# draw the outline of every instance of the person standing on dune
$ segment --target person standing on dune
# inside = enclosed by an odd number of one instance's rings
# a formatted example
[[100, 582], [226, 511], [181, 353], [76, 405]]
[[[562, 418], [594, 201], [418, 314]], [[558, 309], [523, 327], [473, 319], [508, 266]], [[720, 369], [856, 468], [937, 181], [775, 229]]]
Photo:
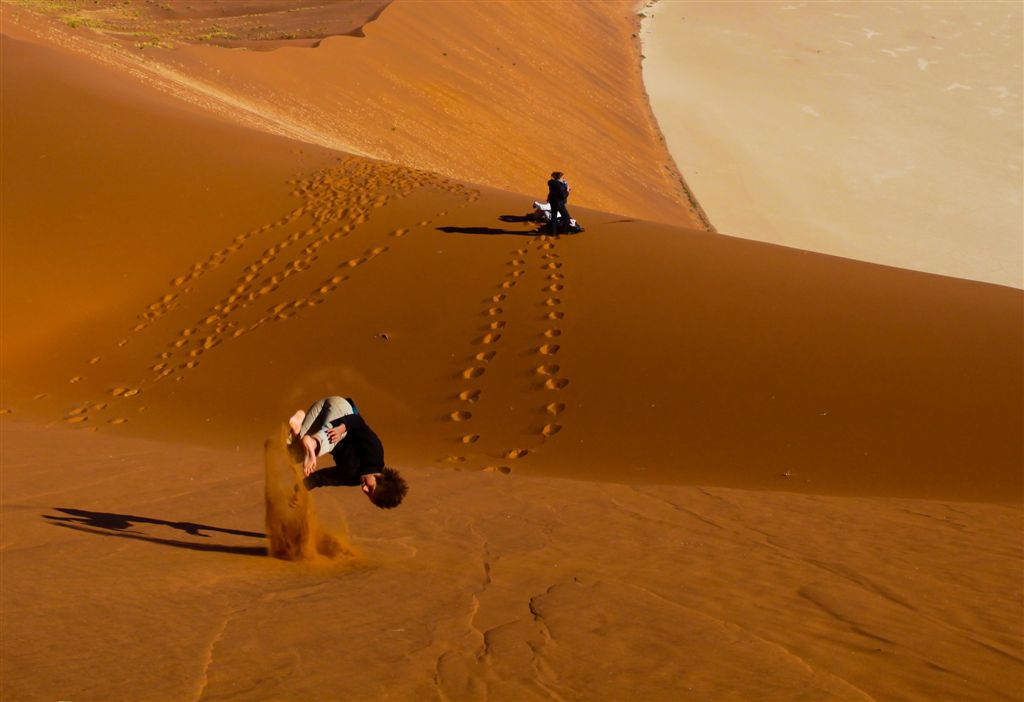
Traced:
[[[570, 215], [566, 206], [570, 188], [562, 172], [552, 172], [548, 185], [548, 196], [547, 200], [551, 208], [551, 218], [550, 225], [552, 234], [568, 233], [570, 226]], [[557, 219], [561, 214], [561, 220]]]
[[[351, 398], [329, 396], [317, 401], [306, 411], [299, 410], [288, 421], [291, 432], [291, 444], [298, 449], [300, 445], [303, 456], [304, 483], [307, 489], [326, 486], [359, 486], [375, 506], [386, 509], [399, 506], [409, 489], [405, 481], [396, 470], [385, 466], [382, 442], [360, 414]], [[335, 465], [321, 468], [317, 464], [317, 458], [331, 452]]]

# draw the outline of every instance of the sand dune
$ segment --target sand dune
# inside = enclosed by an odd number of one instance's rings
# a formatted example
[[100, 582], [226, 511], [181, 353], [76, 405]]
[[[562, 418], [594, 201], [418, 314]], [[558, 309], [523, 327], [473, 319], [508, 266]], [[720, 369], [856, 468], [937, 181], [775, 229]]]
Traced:
[[[644, 219], [573, 205], [585, 234], [548, 238], [522, 219], [532, 198], [509, 185], [356, 156], [246, 128], [225, 112], [177, 99], [123, 73], [124, 66], [39, 32], [44, 20], [26, 14], [3, 39], [3, 546], [3, 698], [8, 699], [706, 699], [1015, 699], [1021, 696], [1021, 292], [1007, 288], [878, 266], [708, 233], [692, 225], [680, 190], [636, 191], [628, 169], [588, 196], [586, 179], [573, 180], [580, 203], [623, 202], [643, 194]], [[296, 498], [329, 533], [348, 534], [355, 557], [316, 558], [305, 540], [301, 563], [269, 558], [266, 520], [283, 501], [291, 467], [273, 442], [266, 463], [263, 446], [292, 411], [330, 392], [353, 396], [412, 486], [406, 505], [382, 514], [353, 489], [327, 488]], [[398, 56], [391, 68], [411, 86], [451, 79], [407, 52], [416, 3], [398, 3], [365, 28], [369, 48]], [[339, 37], [313, 50], [210, 54], [240, 77], [264, 60], [318, 63], [355, 38]], [[487, 3], [462, 20], [506, 38], [517, 26], [509, 5]], [[182, 61], [224, 49], [187, 48], [167, 55]], [[537, 170], [520, 161], [509, 169], [527, 185]], [[557, 10], [603, 17], [609, 10], [587, 5]], [[466, 123], [422, 114], [442, 132]], [[478, 39], [465, 34], [451, 53], [468, 52]], [[657, 182], [655, 158], [635, 167]], [[600, 143], [641, 136], [632, 126]], [[643, 149], [664, 150], [649, 132]]]
[[[8, 7], [9, 31], [39, 34], [118, 65], [167, 90], [263, 130], [539, 198], [550, 171], [568, 171], [578, 205], [696, 227], [708, 226], [683, 188], [647, 104], [639, 68], [638, 23], [630, 2], [558, 3], [546, 9], [543, 21], [514, 2], [400, 2], [391, 3], [365, 30], [366, 37], [327, 36], [315, 50], [286, 48], [276, 52], [228, 51], [203, 45], [175, 44], [176, 49], [125, 50], [117, 35], [97, 30], [40, 28], [38, 18]], [[162, 36], [154, 26], [156, 42], [175, 40], [173, 32]], [[589, 38], [584, 42], [565, 42], [569, 33]]]
[[[99, 428], [116, 422], [126, 431], [230, 446], [259, 445], [285, 415], [325, 393], [352, 395], [390, 431], [389, 450], [402, 463], [539, 471], [616, 480], [665, 481], [807, 491], [1013, 501], [1020, 492], [1019, 396], [1021, 295], [1012, 290], [887, 268], [580, 210], [588, 235], [551, 240], [536, 236], [530, 223], [500, 221], [530, 209], [524, 198], [372, 161], [297, 150], [254, 133], [229, 138], [216, 123], [161, 125], [162, 142], [83, 117], [75, 141], [52, 139], [59, 130], [34, 117], [17, 147], [5, 153], [7, 171], [25, 174], [15, 182], [7, 222], [25, 235], [8, 251], [25, 264], [5, 276], [6, 318], [19, 332], [5, 347], [5, 404], [19, 414]], [[65, 188], [73, 214], [34, 203], [43, 182], [83, 161], [105, 164], [103, 170]], [[58, 111], [44, 104], [33, 110], [31, 87], [47, 78], [26, 68], [4, 81], [15, 106], [5, 123]], [[220, 152], [202, 182], [186, 176], [214, 141]], [[311, 161], [325, 166], [287, 185], [288, 169]], [[103, 102], [83, 92], [75, 102], [102, 114]], [[154, 183], [124, 193], [122, 183]], [[11, 49], [47, 55], [25, 44]], [[100, 152], [83, 159], [83, 144]]]

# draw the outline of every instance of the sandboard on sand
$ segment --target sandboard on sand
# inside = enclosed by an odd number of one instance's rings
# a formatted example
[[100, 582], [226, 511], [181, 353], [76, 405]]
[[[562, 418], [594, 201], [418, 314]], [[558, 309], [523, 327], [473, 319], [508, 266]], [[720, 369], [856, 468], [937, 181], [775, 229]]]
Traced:
[[343, 535], [330, 533], [321, 527], [314, 512], [310, 495], [303, 482], [301, 447], [297, 444], [289, 446], [290, 429], [284, 424], [277, 437], [268, 438], [265, 443], [265, 480], [266, 526], [269, 556], [286, 560], [308, 560], [321, 556], [332, 558], [353, 555]]

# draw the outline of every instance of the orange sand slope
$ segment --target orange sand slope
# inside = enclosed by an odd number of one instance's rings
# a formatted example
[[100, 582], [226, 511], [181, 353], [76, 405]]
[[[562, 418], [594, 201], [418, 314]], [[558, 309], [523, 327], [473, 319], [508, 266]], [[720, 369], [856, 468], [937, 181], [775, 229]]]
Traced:
[[5, 423], [3, 654], [0, 663], [3, 697], [11, 700], [428, 699], [737, 700], [1020, 699], [1020, 507], [896, 499], [823, 497], [687, 487], [646, 487], [432, 470], [407, 470], [414, 487], [406, 505], [385, 515], [348, 490], [314, 492], [319, 512], [329, 517], [344, 509], [359, 558], [341, 563], [297, 565], [263, 557], [261, 458], [96, 434], [47, 432]]
[[[1021, 492], [1021, 294], [1014, 290], [897, 270], [579, 210], [587, 235], [550, 241], [534, 236], [532, 225], [498, 219], [529, 209], [523, 197], [447, 181], [426, 173], [352, 158], [339, 162], [319, 151], [300, 153], [268, 137], [236, 131], [165, 106], [169, 98], [144, 102], [103, 90], [104, 82], [69, 83], [55, 53], [10, 40], [6, 48], [19, 70], [5, 75], [5, 127], [20, 134], [4, 152], [6, 219], [5, 297], [4, 403], [21, 416], [227, 446], [257, 445], [291, 411], [330, 391], [354, 396], [386, 437], [391, 458], [401, 464], [510, 469], [629, 481], [663, 481], [805, 491], [1015, 501]], [[76, 132], [67, 137], [52, 97], [54, 84], [77, 108]], [[287, 199], [288, 170], [311, 166]]]
[[[530, 196], [395, 164], [350, 156], [248, 129], [124, 75], [125, 64], [96, 61], [27, 32], [3, 36], [2, 424], [0, 697], [19, 700], [340, 699], [1015, 699], [1021, 697], [1021, 291], [848, 261], [575, 207], [584, 235], [549, 239], [521, 220]], [[413, 487], [401, 508], [381, 513], [352, 489], [323, 489], [309, 495], [326, 532], [349, 535], [356, 558], [295, 564], [266, 558], [263, 442], [290, 412], [329, 392], [352, 395]]]

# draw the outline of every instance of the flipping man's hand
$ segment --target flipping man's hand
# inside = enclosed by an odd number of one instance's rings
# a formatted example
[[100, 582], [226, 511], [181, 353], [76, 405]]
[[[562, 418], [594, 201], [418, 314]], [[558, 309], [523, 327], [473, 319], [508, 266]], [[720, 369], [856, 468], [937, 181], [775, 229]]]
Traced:
[[327, 432], [327, 436], [332, 444], [337, 444], [347, 434], [347, 428], [343, 425], [331, 428]]

